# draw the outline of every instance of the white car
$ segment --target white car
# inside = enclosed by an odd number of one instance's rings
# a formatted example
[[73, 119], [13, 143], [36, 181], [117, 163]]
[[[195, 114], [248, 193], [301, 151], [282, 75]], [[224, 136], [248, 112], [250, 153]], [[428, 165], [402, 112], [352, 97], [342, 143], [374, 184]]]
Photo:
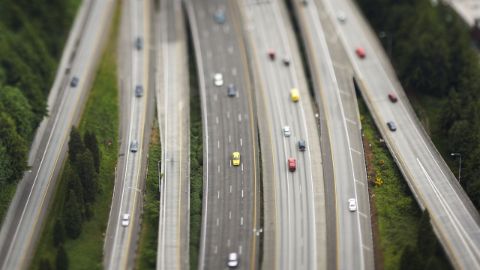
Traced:
[[348, 203], [349, 211], [353, 212], [357, 210], [356, 200], [354, 198], [350, 198], [348, 201]]
[[230, 268], [234, 268], [238, 266], [239, 265], [239, 261], [238, 254], [235, 252], [231, 252], [233, 253], [229, 253], [228, 257], [227, 266]]
[[223, 75], [221, 73], [217, 73], [215, 74], [214, 75], [214, 85], [217, 86], [222, 86], [224, 83], [223, 79]]
[[283, 133], [285, 137], [290, 137], [291, 135], [291, 131], [289, 126], [284, 126], [282, 129]]
[[123, 214], [122, 217], [121, 224], [124, 228], [125, 227], [129, 225], [129, 214]]
[[342, 23], [344, 23], [345, 22], [347, 18], [345, 12], [341, 11], [340, 10], [337, 14], [337, 19]]

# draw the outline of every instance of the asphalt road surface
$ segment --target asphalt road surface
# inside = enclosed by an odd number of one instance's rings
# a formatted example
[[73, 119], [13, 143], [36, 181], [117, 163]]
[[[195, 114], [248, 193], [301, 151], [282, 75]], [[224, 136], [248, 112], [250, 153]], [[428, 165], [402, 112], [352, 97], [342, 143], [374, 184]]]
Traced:
[[[0, 268], [6, 270], [27, 268], [35, 249], [49, 204], [52, 194], [55, 189], [56, 179], [61, 167], [66, 153], [71, 126], [78, 123], [91, 83], [100, 54], [105, 34], [111, 18], [114, 1], [108, 0], [106, 1], [84, 1], [82, 5], [69, 37], [60, 65], [61, 70], [57, 71], [56, 85], [60, 88], [51, 90], [56, 97], [49, 96], [49, 103], [50, 117], [43, 122], [36, 135], [29, 158], [30, 171], [26, 172], [18, 187], [7, 214], [0, 233]], [[69, 84], [74, 76], [78, 78], [78, 85], [74, 87]]]
[[[266, 223], [275, 228], [273, 241], [265, 241], [265, 250], [274, 249], [273, 255], [267, 255], [263, 265], [266, 269], [326, 269], [326, 242], [323, 183], [319, 136], [311, 102], [301, 62], [288, 16], [281, 1], [259, 1], [251, 0], [243, 2], [246, 26], [249, 32], [250, 47], [255, 64], [255, 74], [260, 86], [258, 112], [263, 111], [261, 131], [269, 135], [265, 141], [262, 140], [262, 159], [272, 159], [271, 168], [265, 168], [269, 177], [264, 177], [265, 185], [273, 185], [273, 220], [271, 223], [266, 215]], [[300, 91], [300, 100], [294, 103], [290, 98], [290, 91], [293, 87]], [[290, 172], [287, 163], [287, 158], [295, 158], [297, 163], [296, 172]], [[306, 141], [306, 150], [302, 152], [298, 148], [299, 139]], [[292, 133], [288, 138], [281, 129], [286, 126], [290, 127]], [[270, 49], [275, 51], [275, 59], [271, 60], [267, 53]], [[270, 145], [271, 152], [263, 151], [263, 145]], [[284, 58], [288, 58], [291, 64], [287, 65], [282, 62]]]
[[[187, 2], [188, 15], [194, 43], [197, 62], [202, 109], [204, 148], [203, 168], [204, 174], [203, 213], [199, 261], [199, 269], [226, 269], [227, 257], [230, 252], [237, 252], [239, 256], [239, 269], [257, 269], [257, 259], [258, 243], [256, 234], [259, 230], [258, 167], [258, 150], [250, 80], [248, 74], [239, 20], [231, 10], [232, 1], [195, 0]], [[214, 73], [223, 73], [223, 86], [217, 86], [213, 84]], [[233, 166], [231, 162], [233, 152], [239, 152], [241, 156], [241, 165]], [[214, 13], [219, 10], [224, 13], [225, 22], [219, 23], [214, 20]], [[238, 90], [234, 97], [227, 96], [227, 87], [231, 83]]]
[[158, 38], [157, 48], [159, 48], [157, 60], [158, 73], [156, 86], [157, 110], [161, 133], [162, 151], [162, 179], [160, 186], [160, 204], [157, 259], [157, 269], [161, 270], [168, 269], [189, 269], [189, 211], [190, 169], [189, 164], [190, 150], [189, 138], [190, 134], [189, 109], [189, 78], [187, 58], [186, 30], [184, 23], [184, 15], [180, 0], [161, 1], [160, 13], [156, 23]]
[[[122, 110], [121, 111], [121, 140], [119, 159], [116, 172], [115, 187], [107, 230], [104, 251], [104, 264], [106, 269], [133, 269], [138, 235], [140, 228], [140, 217], [142, 205], [146, 162], [153, 109], [153, 99], [154, 93], [151, 89], [150, 72], [150, 37], [151, 1], [124, 1], [121, 28], [121, 38], [120, 85]], [[137, 96], [135, 90], [137, 86], [143, 86], [143, 92], [141, 96]], [[123, 216], [128, 214], [127, 225], [122, 224]], [[133, 151], [132, 143], [137, 142], [137, 149]]]
[[[315, 85], [320, 98], [319, 103], [325, 112], [333, 166], [333, 175], [335, 184], [336, 232], [337, 243], [335, 252], [329, 251], [336, 259], [337, 269], [374, 269], [373, 246], [370, 218], [370, 207], [361, 133], [361, 125], [353, 82], [353, 71], [350, 66], [349, 60], [338, 39], [332, 24], [343, 24], [337, 19], [332, 20], [324, 11], [324, 7], [314, 1], [310, 1], [308, 5], [296, 4], [303, 32]], [[348, 207], [348, 199], [355, 199], [358, 210], [351, 212]]]
[[[353, 3], [345, 0], [324, 0], [328, 14], [335, 19], [339, 11], [343, 11], [346, 15], [345, 23], [336, 27], [340, 40], [346, 49], [351, 60], [365, 100], [390, 150], [421, 206], [426, 208], [429, 212], [434, 229], [455, 268], [464, 269], [480, 269], [480, 228], [479, 224], [480, 216], [424, 130], [416, 116], [383, 51], [377, 39]], [[364, 59], [357, 58], [354, 51], [358, 47], [364, 48], [366, 55]], [[396, 122], [397, 130], [393, 132], [387, 128], [387, 121]], [[393, 93], [399, 98], [397, 103], [391, 103], [386, 95]]]

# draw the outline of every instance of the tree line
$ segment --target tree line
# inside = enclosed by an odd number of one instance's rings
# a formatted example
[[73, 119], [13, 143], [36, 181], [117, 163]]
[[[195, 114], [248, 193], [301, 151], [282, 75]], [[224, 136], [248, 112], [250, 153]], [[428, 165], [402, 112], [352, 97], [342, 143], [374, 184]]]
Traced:
[[[68, 258], [63, 245], [66, 239], [75, 239], [79, 237], [82, 231], [82, 223], [90, 219], [93, 215], [95, 211], [91, 207], [98, 192], [98, 186], [97, 179], [100, 168], [100, 152], [95, 133], [87, 131], [82, 137], [77, 128], [73, 127], [70, 134], [68, 156], [68, 160], [64, 170], [62, 182], [67, 186], [59, 192], [64, 192], [63, 209], [63, 213], [55, 223], [53, 233], [53, 242], [55, 247], [57, 247], [57, 252], [55, 264], [57, 269], [68, 269]], [[46, 258], [42, 258], [39, 263], [39, 269], [51, 269], [50, 261]]]
[[448, 152], [442, 154], [446, 156], [453, 152], [462, 153], [462, 172], [461, 183], [476, 207], [480, 208], [480, 93], [480, 61], [469, 35], [469, 28], [451, 8], [440, 3], [434, 4], [428, 0], [356, 0], [377, 32], [381, 33], [382, 42], [386, 50], [390, 52], [390, 57], [402, 84], [407, 91], [420, 93], [443, 99], [444, 103], [440, 117], [440, 133], [448, 144], [444, 147]]
[[72, 0], [40, 0], [36, 1], [20, 0], [0, 0], [0, 189], [5, 185], [16, 183], [22, 176], [27, 166], [26, 157], [35, 129], [46, 114], [46, 99], [51, 86], [58, 60], [73, 17]]

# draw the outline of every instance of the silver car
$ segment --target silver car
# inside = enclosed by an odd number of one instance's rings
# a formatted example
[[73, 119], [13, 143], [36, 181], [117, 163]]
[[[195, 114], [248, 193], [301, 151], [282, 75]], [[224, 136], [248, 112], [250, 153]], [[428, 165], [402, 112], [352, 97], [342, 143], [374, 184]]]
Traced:
[[282, 129], [283, 133], [285, 137], [290, 137], [291, 135], [291, 130], [289, 126], [284, 126]]
[[218, 73], [214, 74], [214, 85], [217, 86], [222, 86], [224, 84], [223, 77], [222, 73]]
[[135, 140], [133, 140], [130, 145], [130, 151], [134, 153], [138, 151], [138, 142]]
[[348, 201], [348, 203], [349, 211], [353, 212], [357, 210], [356, 200], [354, 198], [350, 198]]
[[123, 214], [122, 217], [121, 224], [124, 228], [125, 227], [129, 225], [129, 214]]

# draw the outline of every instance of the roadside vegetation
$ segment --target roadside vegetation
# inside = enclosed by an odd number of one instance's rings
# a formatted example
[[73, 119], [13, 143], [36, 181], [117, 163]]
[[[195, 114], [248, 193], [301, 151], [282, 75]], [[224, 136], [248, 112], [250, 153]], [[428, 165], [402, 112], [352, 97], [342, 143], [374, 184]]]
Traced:
[[477, 208], [480, 208], [480, 126], [480, 62], [469, 36], [468, 28], [453, 10], [437, 1], [417, 0], [402, 1], [382, 0], [357, 0], [372, 25], [382, 39], [385, 49], [389, 52], [393, 64], [402, 84], [410, 98], [426, 129], [446, 161], [450, 164], [453, 172], [458, 172], [458, 161], [452, 158], [451, 153], [460, 153], [462, 160], [461, 184]]
[[191, 34], [188, 22], [186, 24], [188, 33], [187, 38], [188, 48], [190, 83], [190, 170], [190, 234], [189, 255], [190, 269], [194, 269], [198, 268], [198, 259], [200, 243], [202, 220], [203, 179], [203, 142], [202, 119], [201, 102], [198, 79], [196, 61]]
[[158, 238], [159, 206], [160, 195], [159, 190], [159, 185], [161, 154], [160, 136], [157, 119], [155, 119], [151, 133], [148, 157], [148, 172], [146, 182], [146, 190], [144, 198], [144, 201], [141, 230], [140, 235], [136, 269], [141, 270], [152, 269], [156, 269], [157, 249]]
[[367, 176], [369, 183], [369, 187], [372, 221], [372, 228], [375, 250], [375, 261], [376, 269], [440, 269], [452, 269], [436, 237], [430, 224], [430, 220], [427, 212], [422, 212], [408, 186], [396, 165], [374, 123], [363, 101], [359, 99], [359, 103], [363, 133], [363, 139], [367, 169]]
[[116, 51], [120, 6], [117, 6], [113, 26], [110, 33], [110, 37], [96, 76], [83, 116], [78, 129], [73, 127], [70, 135], [68, 160], [60, 177], [60, 182], [41, 237], [36, 254], [32, 262], [31, 269], [102, 269], [103, 247], [103, 241], [108, 219], [113, 189], [118, 150], [118, 100]]
[[37, 1], [17, 0], [0, 0], [0, 161], [0, 224], [3, 219], [11, 199], [15, 193], [16, 185], [27, 168], [27, 155], [35, 131], [43, 117], [47, 115], [46, 106], [46, 100], [55, 75], [56, 67], [60, 58], [63, 47], [80, 0], [41, 0]]

